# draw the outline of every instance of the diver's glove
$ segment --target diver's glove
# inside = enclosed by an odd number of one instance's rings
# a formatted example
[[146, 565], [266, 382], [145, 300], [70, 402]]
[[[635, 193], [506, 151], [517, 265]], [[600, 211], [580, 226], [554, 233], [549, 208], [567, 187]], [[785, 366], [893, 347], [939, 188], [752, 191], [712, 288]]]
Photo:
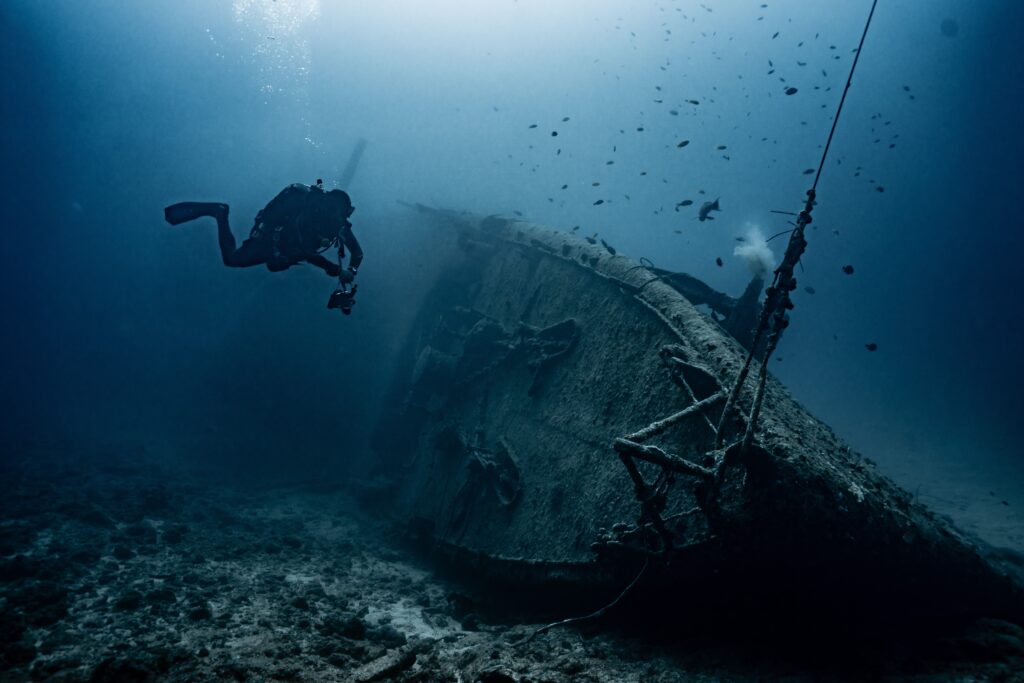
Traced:
[[339, 279], [342, 284], [348, 284], [354, 281], [357, 270], [354, 268], [349, 267], [343, 271], [339, 275]]
[[328, 261], [324, 266], [324, 269], [327, 274], [332, 277], [339, 277], [341, 273], [341, 267], [337, 264]]

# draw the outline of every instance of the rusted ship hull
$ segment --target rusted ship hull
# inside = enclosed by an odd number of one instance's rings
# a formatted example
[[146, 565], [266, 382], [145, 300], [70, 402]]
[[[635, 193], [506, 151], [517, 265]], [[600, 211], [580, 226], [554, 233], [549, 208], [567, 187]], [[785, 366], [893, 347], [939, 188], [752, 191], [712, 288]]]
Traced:
[[770, 377], [753, 447], [738, 444], [753, 397], [753, 381], [740, 393], [737, 417], [725, 424], [724, 447], [716, 449], [716, 431], [725, 398], [747, 354], [742, 346], [653, 271], [599, 243], [524, 222], [419, 207], [426, 229], [438, 233], [438, 277], [414, 324], [376, 444], [383, 470], [399, 478], [391, 509], [423, 538], [458, 564], [508, 584], [546, 581], [558, 585], [614, 586], [644, 563], [658, 567], [653, 573], [698, 600], [722, 591], [754, 600], [798, 595], [841, 609], [896, 602], [923, 613], [978, 613], [1022, 619], [1024, 600], [1016, 578], [985, 560], [981, 547], [916, 503], [796, 402]]

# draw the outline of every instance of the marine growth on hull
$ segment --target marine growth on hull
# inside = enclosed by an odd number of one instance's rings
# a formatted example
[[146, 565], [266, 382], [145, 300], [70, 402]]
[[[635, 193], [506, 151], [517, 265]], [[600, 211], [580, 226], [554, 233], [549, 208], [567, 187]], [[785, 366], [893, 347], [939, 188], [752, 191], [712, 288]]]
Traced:
[[692, 615], [730, 609], [765, 610], [771, 605], [871, 618], [899, 610], [906, 618], [981, 613], [1020, 615], [1021, 585], [981, 556], [981, 547], [923, 508], [794, 401], [774, 379], [749, 361], [770, 338], [733, 339], [722, 319], [698, 311], [669, 275], [572, 235], [525, 222], [417, 207], [427, 229], [436, 231], [445, 263], [410, 333], [377, 443], [389, 471], [398, 471], [393, 510], [426, 545], [456, 568], [472, 567], [475, 577], [562, 594], [592, 590], [613, 598], [618, 587], [687, 604]]

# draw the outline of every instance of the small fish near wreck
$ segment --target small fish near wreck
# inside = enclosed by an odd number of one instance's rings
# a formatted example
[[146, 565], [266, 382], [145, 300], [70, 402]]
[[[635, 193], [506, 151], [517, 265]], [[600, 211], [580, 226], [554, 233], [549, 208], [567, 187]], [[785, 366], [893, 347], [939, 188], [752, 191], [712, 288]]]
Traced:
[[698, 220], [702, 222], [709, 220], [714, 220], [714, 217], [710, 216], [711, 211], [720, 211], [719, 199], [716, 198], [716, 200], [703, 203], [698, 212]]
[[[729, 610], [827, 613], [887, 619], [893, 614], [923, 617], [978, 614], [1020, 620], [1024, 615], [1022, 583], [985, 557], [982, 547], [914, 500], [797, 403], [769, 374], [759, 419], [748, 447], [742, 440], [755, 390], [751, 382], [739, 387], [731, 417], [720, 424], [723, 407], [746, 353], [741, 343], [681, 292], [710, 304], [722, 296], [688, 275], [657, 270], [567, 232], [501, 218], [414, 205], [425, 226], [436, 236], [439, 269], [402, 351], [403, 359], [377, 430], [376, 448], [383, 470], [402, 473], [387, 505], [422, 547], [469, 583], [486, 582], [490, 592], [548, 600], [576, 598], [597, 608], [643, 574], [632, 596], [679, 621], [700, 621]], [[756, 279], [749, 288], [756, 303], [765, 283]]]

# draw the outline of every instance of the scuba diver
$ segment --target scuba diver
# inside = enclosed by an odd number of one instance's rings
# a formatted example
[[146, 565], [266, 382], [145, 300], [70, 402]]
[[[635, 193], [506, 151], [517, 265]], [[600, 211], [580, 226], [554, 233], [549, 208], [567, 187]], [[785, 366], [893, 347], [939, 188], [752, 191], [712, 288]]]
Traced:
[[[165, 220], [173, 226], [202, 217], [213, 217], [217, 223], [219, 244], [223, 262], [228, 267], [248, 267], [264, 264], [272, 272], [279, 272], [299, 263], [306, 262], [321, 268], [330, 276], [339, 278], [338, 286], [331, 295], [326, 307], [340, 309], [344, 315], [350, 315], [357, 286], [352, 284], [363, 258], [363, 252], [353, 233], [348, 219], [354, 211], [349, 195], [340, 189], [325, 191], [319, 178], [314, 185], [293, 184], [285, 188], [257, 214], [249, 237], [238, 248], [228, 222], [228, 204], [204, 202], [182, 202], [165, 207]], [[329, 260], [321, 254], [335, 244], [338, 250], [337, 264]], [[343, 264], [346, 246], [351, 254], [347, 269]]]

